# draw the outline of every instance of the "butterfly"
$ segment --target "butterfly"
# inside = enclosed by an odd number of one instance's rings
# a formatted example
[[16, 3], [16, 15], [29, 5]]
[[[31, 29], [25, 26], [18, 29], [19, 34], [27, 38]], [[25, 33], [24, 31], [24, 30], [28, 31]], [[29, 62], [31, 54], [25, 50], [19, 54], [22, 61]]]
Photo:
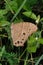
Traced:
[[38, 26], [34, 24], [29, 22], [22, 22], [18, 23], [15, 24], [13, 22], [11, 25], [11, 38], [12, 36], [13, 45], [17, 47], [22, 46], [24, 46], [24, 44], [28, 38], [32, 33], [36, 32], [38, 28], [36, 27]]

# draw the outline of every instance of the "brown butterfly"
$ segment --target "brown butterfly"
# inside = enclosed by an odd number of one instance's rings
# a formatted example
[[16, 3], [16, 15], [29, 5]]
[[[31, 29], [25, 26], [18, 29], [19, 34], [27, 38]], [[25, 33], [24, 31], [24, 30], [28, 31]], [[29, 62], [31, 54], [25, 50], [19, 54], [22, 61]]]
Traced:
[[13, 41], [13, 45], [17, 47], [20, 46], [24, 46], [25, 41], [29, 38], [28, 37], [38, 29], [36, 25], [32, 23], [26, 22], [22, 22], [18, 23], [15, 24], [13, 22], [11, 25], [11, 36]]

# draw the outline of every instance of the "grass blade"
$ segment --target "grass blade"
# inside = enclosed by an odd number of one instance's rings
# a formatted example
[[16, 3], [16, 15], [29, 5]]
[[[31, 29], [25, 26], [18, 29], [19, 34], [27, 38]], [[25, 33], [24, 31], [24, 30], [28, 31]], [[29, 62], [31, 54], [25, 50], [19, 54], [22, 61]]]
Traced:
[[43, 59], [43, 54], [38, 60], [35, 65], [38, 65], [41, 60]]

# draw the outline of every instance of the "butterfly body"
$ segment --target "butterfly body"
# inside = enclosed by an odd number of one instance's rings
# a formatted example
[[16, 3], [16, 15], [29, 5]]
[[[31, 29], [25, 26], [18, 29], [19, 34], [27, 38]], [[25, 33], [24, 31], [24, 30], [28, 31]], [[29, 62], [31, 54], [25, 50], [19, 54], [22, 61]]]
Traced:
[[19, 23], [15, 23], [17, 24], [12, 23], [11, 26], [11, 36], [13, 41], [13, 45], [17, 46], [16, 47], [20, 46], [24, 46], [25, 41], [27, 40], [29, 36], [37, 30], [37, 26], [35, 24], [27, 22], [21, 22]]

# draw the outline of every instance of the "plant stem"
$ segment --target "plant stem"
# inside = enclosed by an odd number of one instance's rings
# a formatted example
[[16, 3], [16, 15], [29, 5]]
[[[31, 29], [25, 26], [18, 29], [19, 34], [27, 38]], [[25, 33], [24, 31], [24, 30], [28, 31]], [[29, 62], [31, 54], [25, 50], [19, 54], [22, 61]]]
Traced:
[[23, 52], [19, 58], [20, 59], [24, 54], [27, 49], [27, 47]]
[[33, 59], [32, 54], [31, 52], [31, 57], [32, 65], [33, 65]]
[[13, 15], [14, 13], [14, 12], [11, 7], [8, 1], [6, 0], [4, 0], [8, 6], [10, 10], [12, 13]]
[[27, 65], [28, 55], [29, 55], [27, 51], [26, 58], [25, 62], [24, 60], [24, 65]]
[[17, 57], [20, 57], [20, 47], [18, 47]]
[[0, 45], [2, 48], [2, 39], [0, 37]]
[[38, 60], [35, 65], [38, 65], [41, 60], [43, 59], [43, 55], [41, 55], [41, 56]]
[[12, 19], [11, 20], [12, 23], [13, 21], [16, 17], [23, 7], [27, 0], [24, 0], [23, 2], [17, 11], [16, 15], [15, 13]]

